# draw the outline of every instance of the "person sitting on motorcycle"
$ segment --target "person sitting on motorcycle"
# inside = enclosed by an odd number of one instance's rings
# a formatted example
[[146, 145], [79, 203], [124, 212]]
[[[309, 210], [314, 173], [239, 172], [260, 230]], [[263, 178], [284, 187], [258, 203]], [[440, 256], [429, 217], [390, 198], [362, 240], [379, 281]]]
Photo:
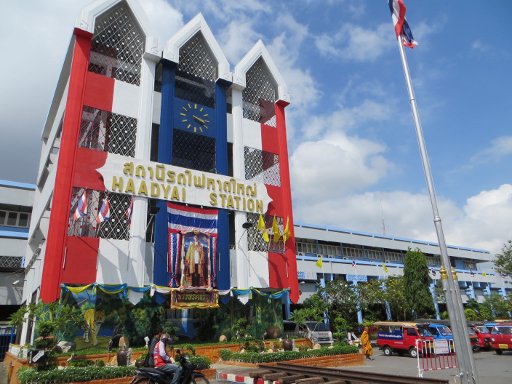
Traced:
[[176, 365], [173, 358], [168, 356], [166, 352], [165, 345], [170, 342], [170, 336], [167, 334], [162, 334], [160, 341], [156, 345], [153, 352], [154, 362], [154, 367], [163, 371], [170, 376], [170, 374], [174, 374], [171, 383], [172, 384], [177, 384], [180, 377], [182, 368], [180, 366]]
[[162, 329], [158, 329], [155, 333], [149, 345], [148, 350], [147, 358], [145, 364], [145, 366], [150, 367], [154, 367], [154, 355], [153, 357], [154, 350], [157, 344], [160, 340], [162, 333], [163, 335], [163, 331]]

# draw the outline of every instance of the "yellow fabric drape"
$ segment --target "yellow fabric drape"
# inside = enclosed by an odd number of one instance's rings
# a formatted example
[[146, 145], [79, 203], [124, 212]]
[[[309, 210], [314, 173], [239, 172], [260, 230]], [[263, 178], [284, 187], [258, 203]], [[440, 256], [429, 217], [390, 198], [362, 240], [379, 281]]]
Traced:
[[91, 309], [87, 309], [84, 313], [84, 317], [87, 325], [89, 329], [92, 345], [97, 345], [97, 342], [95, 328], [95, 309], [93, 308], [89, 308]]

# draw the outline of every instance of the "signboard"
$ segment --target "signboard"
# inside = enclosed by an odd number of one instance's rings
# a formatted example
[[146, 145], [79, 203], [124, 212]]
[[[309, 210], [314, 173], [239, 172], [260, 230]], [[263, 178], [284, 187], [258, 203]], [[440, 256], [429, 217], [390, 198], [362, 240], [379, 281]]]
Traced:
[[33, 363], [37, 362], [43, 355], [44, 357], [45, 351], [43, 350], [39, 350], [34, 356], [33, 355], [31, 359], [32, 363]]
[[116, 154], [109, 153], [103, 166], [97, 169], [103, 178], [105, 189], [112, 192], [202, 206], [254, 213], [264, 214], [267, 210], [268, 204], [272, 201], [263, 183], [237, 179], [223, 175], [184, 168], [166, 164], [140, 160]]
[[434, 353], [437, 354], [449, 354], [450, 352], [449, 343], [448, 345], [448, 340], [444, 339], [438, 339], [434, 340]]
[[347, 274], [346, 276], [346, 280], [348, 281], [367, 282], [368, 280], [367, 276], [365, 275], [357, 275]]
[[218, 308], [218, 290], [187, 289], [172, 289], [171, 292], [171, 308], [174, 309], [201, 308]]

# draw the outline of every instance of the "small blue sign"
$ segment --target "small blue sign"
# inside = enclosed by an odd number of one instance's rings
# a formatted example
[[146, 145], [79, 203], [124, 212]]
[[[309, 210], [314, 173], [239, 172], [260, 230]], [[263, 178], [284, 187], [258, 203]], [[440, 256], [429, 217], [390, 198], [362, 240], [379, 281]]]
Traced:
[[300, 279], [304, 280], [306, 277], [305, 272], [301, 271], [298, 271], [298, 279]]
[[366, 282], [368, 281], [368, 277], [365, 275], [357, 275], [347, 274], [346, 276], [346, 280], [349, 281]]

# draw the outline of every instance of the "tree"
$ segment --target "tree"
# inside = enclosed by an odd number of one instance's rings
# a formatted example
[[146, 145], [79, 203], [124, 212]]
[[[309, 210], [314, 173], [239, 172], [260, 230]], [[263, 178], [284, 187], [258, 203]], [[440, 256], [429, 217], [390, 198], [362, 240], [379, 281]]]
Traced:
[[303, 323], [308, 320], [315, 321], [323, 321], [324, 313], [329, 310], [328, 301], [324, 300], [325, 294], [324, 288], [321, 288], [310, 297], [304, 301], [302, 308], [294, 310], [291, 315], [291, 319], [297, 323]]
[[404, 266], [404, 275], [405, 297], [414, 317], [423, 317], [427, 318], [433, 315], [435, 311], [431, 292], [429, 288], [432, 280], [429, 275], [429, 271], [425, 256], [419, 249], [413, 250], [409, 249], [406, 254]]
[[402, 317], [402, 320], [407, 320], [406, 313], [410, 311], [405, 295], [404, 276], [389, 276], [385, 281], [385, 286], [384, 299], [389, 303], [391, 310], [392, 318], [398, 320]]
[[497, 254], [494, 262], [496, 271], [503, 274], [512, 275], [512, 240], [510, 240], [504, 244], [501, 254]]
[[334, 280], [327, 283], [326, 288], [326, 295], [329, 306], [329, 317], [334, 319], [338, 316], [340, 316], [347, 320], [352, 325], [357, 324], [357, 313], [359, 306], [360, 308], [359, 298], [354, 286], [347, 282], [342, 280]]
[[381, 318], [384, 307], [383, 305], [385, 301], [385, 293], [383, 287], [383, 281], [375, 279], [372, 279], [367, 282], [359, 284], [353, 288], [358, 296], [360, 308], [363, 312], [365, 320], [372, 320], [374, 321]]

